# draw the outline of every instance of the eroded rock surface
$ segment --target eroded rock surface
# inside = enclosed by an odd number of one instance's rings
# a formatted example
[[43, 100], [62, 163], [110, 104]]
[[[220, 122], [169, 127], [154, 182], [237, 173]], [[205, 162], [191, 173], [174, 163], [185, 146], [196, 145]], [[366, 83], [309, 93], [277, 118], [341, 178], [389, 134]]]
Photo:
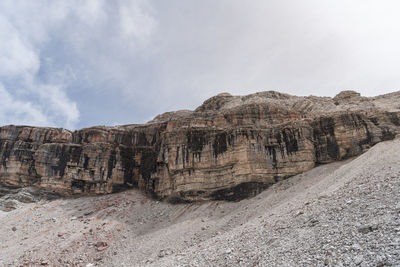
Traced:
[[0, 183], [9, 186], [39, 186], [65, 194], [86, 193], [111, 193], [130, 187], [137, 187], [153, 196], [174, 202], [219, 199], [235, 200], [254, 195], [275, 182], [308, 170], [319, 164], [340, 160], [361, 154], [373, 145], [381, 141], [393, 139], [400, 133], [400, 92], [370, 98], [364, 97], [353, 91], [344, 91], [333, 98], [325, 97], [299, 97], [272, 91], [268, 91], [245, 96], [235, 96], [225, 93], [210, 98], [194, 111], [186, 110], [162, 114], [146, 124], [109, 127], [93, 127], [71, 132], [64, 129], [30, 127], [26, 126], [7, 126], [0, 128]]

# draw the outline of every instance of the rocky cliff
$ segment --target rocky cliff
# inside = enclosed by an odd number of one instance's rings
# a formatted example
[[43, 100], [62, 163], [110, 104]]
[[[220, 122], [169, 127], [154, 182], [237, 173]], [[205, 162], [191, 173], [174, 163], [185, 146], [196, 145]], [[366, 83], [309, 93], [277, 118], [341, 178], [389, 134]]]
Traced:
[[0, 128], [0, 183], [7, 186], [28, 186], [35, 185], [66, 194], [87, 193], [111, 193], [130, 187], [137, 187], [155, 197], [173, 202], [215, 199], [236, 200], [253, 195], [278, 181], [313, 168], [317, 164], [326, 163], [358, 155], [380, 141], [393, 139], [400, 131], [400, 92], [369, 98], [352, 91], [344, 91], [333, 98], [312, 96], [302, 97], [268, 91], [245, 96], [234, 96], [224, 93], [208, 99], [194, 111], [179, 111], [162, 114], [146, 124], [109, 127], [95, 127], [74, 131], [62, 129], [21, 126], [5, 126]]

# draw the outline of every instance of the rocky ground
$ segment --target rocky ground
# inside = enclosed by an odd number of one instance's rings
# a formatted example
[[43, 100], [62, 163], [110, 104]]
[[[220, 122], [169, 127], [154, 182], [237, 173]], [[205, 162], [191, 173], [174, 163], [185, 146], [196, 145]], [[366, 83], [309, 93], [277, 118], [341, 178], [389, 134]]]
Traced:
[[63, 199], [43, 196], [48, 194], [35, 194], [35, 189], [0, 189], [0, 266], [33, 266], [37, 265], [60, 266], [325, 266], [400, 266], [400, 139], [378, 144], [356, 159], [319, 166], [310, 171], [279, 182], [255, 197], [238, 202], [211, 202], [172, 205], [149, 199], [140, 192], [133, 190], [111, 195]]
[[0, 211], [6, 211], [4, 212], [10, 211], [16, 209], [22, 205], [26, 203], [30, 203], [37, 202], [43, 200], [52, 200], [60, 198], [60, 195], [42, 188], [34, 187], [27, 187], [23, 188], [9, 187], [0, 186]]

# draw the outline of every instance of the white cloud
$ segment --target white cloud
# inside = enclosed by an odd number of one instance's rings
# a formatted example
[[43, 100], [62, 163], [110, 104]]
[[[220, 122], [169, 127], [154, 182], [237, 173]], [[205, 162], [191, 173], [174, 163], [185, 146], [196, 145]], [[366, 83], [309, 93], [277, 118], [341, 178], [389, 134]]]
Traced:
[[105, 11], [104, 2], [104, 0], [87, 0], [85, 1], [80, 1], [80, 7], [76, 8], [76, 12], [80, 20], [81, 21], [89, 25], [93, 25], [97, 23], [101, 20], [102, 20], [106, 19], [107, 15]]
[[46, 115], [42, 111], [40, 107], [34, 105], [33, 103], [16, 100], [4, 87], [4, 86], [0, 84], [0, 120], [3, 125], [13, 124], [16, 125], [26, 125], [47, 126], [50, 124]]
[[[0, 92], [3, 104], [0, 113], [0, 124], [13, 123], [26, 123], [43, 126], [61, 126], [73, 128], [79, 119], [79, 113], [76, 103], [69, 98], [61, 85], [62, 81], [55, 85], [40, 81], [39, 72], [41, 66], [40, 57], [42, 46], [49, 42], [53, 30], [67, 17], [68, 7], [60, 2], [51, 4], [44, 1], [27, 2], [23, 1], [3, 1], [2, 6], [3, 15], [0, 13], [0, 76], [3, 82]], [[33, 13], [36, 11], [42, 13], [41, 17]], [[11, 91], [19, 92], [13, 96], [9, 92]], [[16, 96], [22, 96], [22, 99], [15, 99]]]
[[151, 11], [151, 7], [149, 3], [145, 1], [122, 1], [119, 7], [120, 23], [120, 27], [122, 32], [122, 36], [126, 38], [131, 38], [146, 44], [152, 35], [154, 31], [156, 26], [156, 22], [150, 13]]
[[19, 32], [4, 17], [0, 15], [0, 77], [19, 76], [25, 77], [33, 74], [37, 72], [39, 68], [39, 59], [37, 54], [33, 50], [30, 43], [25, 42], [21, 37]]
[[63, 87], [59, 85], [51, 85], [47, 84], [45, 85], [36, 85], [37, 87], [36, 91], [40, 95], [40, 99], [45, 103], [47, 108], [49, 112], [48, 116], [55, 124], [60, 117], [64, 121], [63, 125], [67, 128], [74, 128], [75, 124], [78, 122], [80, 114], [76, 103], [70, 100], [63, 89]]
[[374, 95], [399, 89], [398, 66], [400, 59], [400, 18], [396, 13], [400, 5], [398, 1], [346, 0], [329, 1], [321, 0], [276, 0], [266, 1], [218, 0], [188, 1], [120, 0], [115, 1], [99, 0], [1, 0], [0, 5], [0, 80], [15, 102], [31, 103], [32, 107], [39, 108], [49, 124], [66, 127], [89, 126], [93, 124], [111, 124], [116, 121], [129, 123], [144, 121], [150, 116], [165, 111], [184, 108], [193, 108], [206, 98], [222, 91], [228, 91], [235, 94], [245, 94], [263, 90], [278, 90], [301, 95], [333, 95], [343, 89], [355, 89], [366, 95]]

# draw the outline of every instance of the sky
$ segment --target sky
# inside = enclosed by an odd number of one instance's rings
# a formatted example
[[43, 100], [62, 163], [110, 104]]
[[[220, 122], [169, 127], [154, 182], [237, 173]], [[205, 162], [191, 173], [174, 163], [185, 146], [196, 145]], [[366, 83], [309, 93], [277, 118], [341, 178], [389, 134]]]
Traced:
[[16, 124], [77, 129], [92, 126], [143, 123], [164, 112], [182, 109], [194, 109], [210, 97], [223, 92], [240, 96], [261, 91], [272, 90], [298, 95], [333, 96], [343, 90], [356, 90], [366, 97], [400, 90], [400, 1], [392, 0], [222, 0], [0, 0], [0, 125]]

